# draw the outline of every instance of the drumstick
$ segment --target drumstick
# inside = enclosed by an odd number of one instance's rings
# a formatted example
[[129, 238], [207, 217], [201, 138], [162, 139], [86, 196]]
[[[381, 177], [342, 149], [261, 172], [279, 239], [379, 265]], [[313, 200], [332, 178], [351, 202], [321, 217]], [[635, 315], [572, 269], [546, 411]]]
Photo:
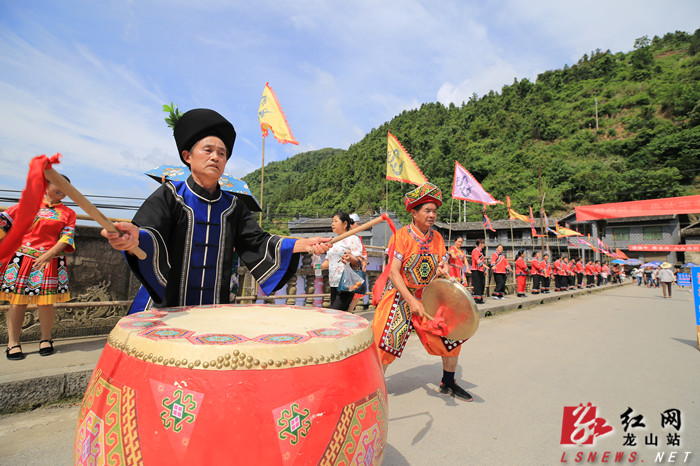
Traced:
[[353, 235], [357, 233], [368, 229], [385, 220], [382, 216], [380, 216], [354, 229], [348, 231], [337, 236], [330, 241], [330, 244], [332, 244]]
[[[52, 168], [48, 168], [44, 172], [47, 179], [62, 191], [90, 216], [94, 220], [102, 226], [107, 231], [111, 233], [117, 233], [121, 236], [122, 234], [107, 217], [86, 198], [69, 182]], [[136, 246], [135, 248], [129, 251], [137, 257], [142, 260], [146, 258], [146, 253]]]

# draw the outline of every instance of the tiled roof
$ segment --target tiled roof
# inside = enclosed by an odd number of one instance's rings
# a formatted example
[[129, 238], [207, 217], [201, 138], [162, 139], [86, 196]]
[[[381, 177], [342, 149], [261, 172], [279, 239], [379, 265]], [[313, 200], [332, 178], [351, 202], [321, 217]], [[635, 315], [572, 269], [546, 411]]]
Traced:
[[676, 219], [676, 215], [658, 215], [656, 216], [650, 216], [628, 217], [620, 218], [604, 219], [608, 224], [629, 223], [645, 222], [652, 221], [668, 221]]
[[700, 221], [691, 224], [681, 230], [681, 236], [686, 237], [691, 236], [700, 236]]
[[[510, 229], [512, 224], [513, 229], [531, 229], [530, 224], [519, 220], [513, 220], [503, 219], [501, 220], [492, 220], [491, 223], [495, 230], [504, 229]], [[478, 221], [476, 222], [453, 222], [451, 225], [452, 230], [466, 231], [473, 230], [483, 230], [483, 221]], [[435, 225], [441, 229], [450, 229], [450, 224], [445, 222], [437, 221]], [[554, 219], [548, 218], [548, 226], [552, 228], [554, 227], [556, 222]], [[535, 217], [535, 227], [540, 228], [540, 217]]]

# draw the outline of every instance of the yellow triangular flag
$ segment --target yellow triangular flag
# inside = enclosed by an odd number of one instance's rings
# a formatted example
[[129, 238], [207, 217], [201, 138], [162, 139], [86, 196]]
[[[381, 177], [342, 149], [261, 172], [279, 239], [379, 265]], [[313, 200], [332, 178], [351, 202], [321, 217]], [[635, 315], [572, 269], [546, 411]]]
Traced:
[[276, 140], [281, 143], [290, 143], [298, 145], [299, 143], [292, 134], [284, 114], [273, 90], [270, 88], [269, 83], [266, 83], [261, 100], [258, 112], [263, 138], [268, 135], [268, 128], [272, 133]]
[[420, 186], [428, 181], [406, 150], [392, 134], [388, 131], [387, 166], [386, 179], [404, 182], [414, 184]]
[[583, 236], [582, 234], [573, 230], [558, 225], [557, 224], [556, 229], [558, 236], [562, 237], [577, 236]]
[[512, 209], [511, 210], [511, 205], [509, 196], [506, 196], [507, 202], [507, 206], [510, 220], [516, 219], [529, 223], [531, 223], [529, 218], [516, 212]]

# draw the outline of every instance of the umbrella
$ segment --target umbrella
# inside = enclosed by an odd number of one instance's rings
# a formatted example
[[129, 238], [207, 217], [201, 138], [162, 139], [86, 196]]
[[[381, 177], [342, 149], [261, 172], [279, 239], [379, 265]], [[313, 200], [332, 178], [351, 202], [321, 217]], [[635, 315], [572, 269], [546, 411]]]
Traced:
[[696, 267], [700, 266], [700, 264], [697, 264], [690, 262], [689, 263], [683, 264], [682, 267], [688, 267], [688, 268], [692, 267]]
[[624, 262], [628, 265], [640, 265], [642, 264], [641, 260], [637, 259], [629, 259]]
[[648, 262], [641, 265], [641, 267], [646, 268], [658, 268], [660, 264], [661, 263], [655, 263], [659, 261], [651, 261], [653, 262]]
[[[250, 190], [246, 182], [227, 174], [225, 172], [219, 180], [219, 184], [221, 189], [235, 194], [246, 206], [249, 210], [258, 212], [262, 211], [259, 203]], [[171, 165], [161, 165], [145, 173], [146, 175], [155, 180], [161, 182], [165, 179], [171, 181], [185, 181], [190, 175], [190, 171], [188, 167]]]
[[619, 259], [615, 259], [611, 261], [611, 263], [616, 264], [626, 264], [628, 263], [624, 260]]

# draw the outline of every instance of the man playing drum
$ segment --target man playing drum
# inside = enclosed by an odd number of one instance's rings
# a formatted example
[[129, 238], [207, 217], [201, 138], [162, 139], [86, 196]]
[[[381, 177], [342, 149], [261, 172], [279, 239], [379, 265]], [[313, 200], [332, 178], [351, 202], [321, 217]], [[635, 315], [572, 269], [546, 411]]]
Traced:
[[187, 112], [175, 123], [173, 132], [181, 161], [191, 169], [191, 176], [185, 181], [166, 181], [146, 200], [135, 215], [133, 223], [121, 222], [114, 224], [124, 235], [102, 231], [114, 249], [128, 251], [138, 246], [147, 253], [146, 259], [140, 260], [129, 253], [125, 253], [127, 263], [143, 285], [132, 306], [131, 313], [152, 307], [163, 307], [228, 303], [233, 251], [235, 250], [256, 279], [266, 294], [280, 288], [295, 274], [299, 261], [298, 252], [324, 253], [330, 248], [330, 238], [309, 238], [294, 240], [268, 234], [260, 228], [245, 205], [234, 195], [220, 189], [218, 181], [231, 154], [236, 135], [233, 125], [218, 113], [208, 109], [195, 109]]
[[412, 223], [398, 230], [390, 240], [390, 251], [393, 245], [394, 259], [390, 265], [389, 275], [390, 281], [376, 309], [372, 325], [375, 341], [384, 370], [392, 362], [401, 355], [412, 329], [415, 329], [421, 342], [428, 353], [442, 357], [443, 367], [443, 376], [440, 386], [440, 392], [471, 402], [473, 397], [466, 391], [457, 385], [454, 379], [461, 344], [466, 340], [455, 341], [429, 333], [422, 328], [421, 321], [426, 316], [421, 299], [423, 290], [436, 276], [448, 276], [447, 253], [442, 235], [431, 228], [437, 219], [437, 209], [442, 203], [440, 189], [429, 182], [405, 194], [404, 202], [413, 219]]

